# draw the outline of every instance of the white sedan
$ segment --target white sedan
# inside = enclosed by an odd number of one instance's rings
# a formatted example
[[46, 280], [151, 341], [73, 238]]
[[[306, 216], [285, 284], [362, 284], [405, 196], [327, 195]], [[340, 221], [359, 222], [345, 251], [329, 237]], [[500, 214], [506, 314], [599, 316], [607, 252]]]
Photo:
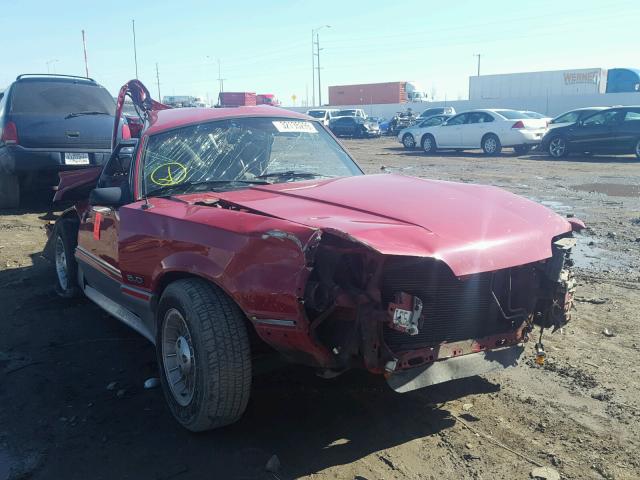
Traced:
[[410, 127], [401, 130], [398, 135], [398, 141], [407, 149], [414, 149], [418, 144], [417, 138], [421, 138], [421, 134], [426, 128], [440, 125], [446, 121], [452, 115], [443, 114], [432, 116], [420, 121], [416, 124]]
[[531, 148], [540, 143], [547, 130], [546, 120], [531, 118], [519, 111], [503, 109], [484, 109], [464, 112], [454, 116], [441, 125], [422, 129], [416, 134], [425, 153], [433, 153], [439, 149], [451, 149], [460, 150], [481, 148], [488, 155], [494, 155], [499, 154], [503, 147], [512, 147], [518, 155], [528, 153]]

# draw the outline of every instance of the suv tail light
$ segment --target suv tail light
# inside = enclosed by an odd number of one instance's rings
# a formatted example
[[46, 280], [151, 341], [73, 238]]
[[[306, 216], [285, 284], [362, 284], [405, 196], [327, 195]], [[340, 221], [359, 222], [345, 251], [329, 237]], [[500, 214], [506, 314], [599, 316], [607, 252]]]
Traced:
[[523, 121], [519, 120], [513, 124], [512, 129], [524, 129], [525, 127]]
[[5, 124], [1, 135], [0, 140], [6, 144], [18, 144], [18, 135], [17, 128], [14, 122], [9, 121]]

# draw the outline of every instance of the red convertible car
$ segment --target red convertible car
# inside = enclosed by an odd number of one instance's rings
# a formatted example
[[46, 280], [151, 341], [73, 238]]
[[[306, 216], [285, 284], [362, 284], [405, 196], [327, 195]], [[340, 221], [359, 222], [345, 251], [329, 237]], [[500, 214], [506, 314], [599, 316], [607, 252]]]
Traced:
[[162, 386], [172, 413], [185, 428], [198, 432], [238, 421], [246, 407], [251, 389], [253, 352], [275, 351], [292, 361], [314, 367], [327, 378], [356, 367], [382, 376], [399, 393], [516, 364], [534, 326], [557, 329], [569, 320], [575, 284], [569, 269], [572, 231], [585, 227], [579, 220], [562, 218], [543, 206], [494, 187], [428, 180], [393, 174], [366, 175], [324, 126], [304, 115], [268, 106], [213, 109], [170, 109], [152, 100], [143, 84], [132, 80], [120, 90], [118, 110], [129, 96], [139, 112], [142, 125], [135, 138], [118, 143], [104, 168], [63, 173], [55, 200], [76, 202], [51, 227], [49, 245], [54, 255], [58, 294], [67, 297], [82, 294], [156, 344]]

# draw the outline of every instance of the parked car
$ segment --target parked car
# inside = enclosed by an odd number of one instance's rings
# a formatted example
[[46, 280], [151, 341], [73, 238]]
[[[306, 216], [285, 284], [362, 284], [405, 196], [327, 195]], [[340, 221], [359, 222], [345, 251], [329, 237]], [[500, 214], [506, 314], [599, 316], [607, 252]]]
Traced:
[[345, 116], [339, 116], [330, 120], [329, 127], [332, 132], [337, 136], [342, 137], [351, 137], [358, 138], [377, 137], [381, 135], [380, 128], [377, 122], [373, 122], [358, 116], [353, 116], [349, 117]]
[[550, 129], [573, 124], [589, 116], [594, 113], [604, 110], [611, 107], [587, 107], [573, 110], [566, 112], [552, 119], [549, 124]]
[[328, 126], [330, 119], [334, 116], [337, 111], [336, 109], [312, 109], [305, 112], [310, 116], [321, 121], [325, 126]]
[[526, 154], [535, 145], [539, 144], [546, 131], [547, 126], [544, 120], [530, 118], [521, 112], [513, 110], [501, 109], [485, 109], [465, 112], [454, 116], [441, 125], [427, 128], [422, 135], [421, 146], [426, 153], [433, 153], [439, 149], [475, 149], [480, 148], [488, 155], [495, 155], [500, 153], [503, 147], [513, 147], [516, 154]]
[[301, 114], [267, 106], [226, 109], [157, 110], [143, 85], [134, 80], [122, 88], [137, 97], [147, 123], [140, 139], [120, 141], [105, 167], [81, 172], [62, 172], [56, 201], [81, 189], [96, 188], [60, 216], [50, 231], [48, 248], [53, 252], [57, 292], [66, 298], [81, 294], [155, 343], [162, 387], [171, 412], [184, 427], [197, 432], [237, 422], [247, 406], [252, 383], [252, 352], [278, 351], [288, 360], [315, 368], [322, 376], [331, 377], [356, 367], [384, 377], [393, 390], [403, 392], [516, 364], [535, 325], [557, 329], [570, 320], [575, 283], [568, 267], [573, 231], [585, 227], [578, 219], [562, 217], [543, 206], [494, 187], [428, 180], [393, 174], [364, 175], [359, 166], [322, 125]]
[[[64, 75], [26, 75], [19, 75], [6, 91], [0, 102], [0, 207], [13, 208], [19, 206], [21, 190], [29, 190], [35, 188], [50, 188], [57, 184], [58, 171], [80, 169], [103, 164], [109, 157], [111, 150], [111, 134], [114, 128], [115, 101], [107, 90], [91, 79]], [[120, 129], [124, 128], [124, 124], [120, 122]]]
[[367, 118], [367, 116], [363, 109], [344, 109], [340, 110], [336, 110], [333, 114], [332, 117], [350, 116], [354, 116], [362, 118]]
[[455, 107], [433, 107], [435, 108], [430, 108], [422, 112], [418, 117], [418, 121], [438, 115], [446, 115], [450, 116], [456, 113]]
[[541, 149], [547, 152], [551, 157], [558, 158], [566, 157], [569, 153], [634, 154], [640, 160], [640, 105], [630, 107], [618, 107], [606, 109], [590, 115], [574, 123], [551, 129], [543, 139]]
[[388, 135], [397, 135], [402, 130], [416, 124], [417, 118], [409, 108], [406, 112], [398, 112], [391, 120], [389, 124]]
[[385, 118], [380, 118], [378, 122], [379, 127], [382, 135], [386, 135], [389, 134], [390, 122], [391, 121]]
[[422, 137], [426, 129], [430, 127], [438, 126], [445, 122], [451, 115], [435, 115], [420, 121], [416, 124], [400, 131], [397, 138], [400, 143], [407, 149], [413, 149], [422, 142]]

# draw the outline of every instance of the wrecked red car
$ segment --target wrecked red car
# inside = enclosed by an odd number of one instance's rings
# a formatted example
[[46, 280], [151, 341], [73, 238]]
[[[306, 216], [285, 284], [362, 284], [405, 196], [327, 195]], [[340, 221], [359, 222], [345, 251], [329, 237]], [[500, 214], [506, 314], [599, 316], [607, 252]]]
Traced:
[[324, 126], [301, 114], [268, 106], [221, 109], [170, 109], [152, 100], [143, 85], [133, 80], [121, 89], [118, 105], [131, 96], [143, 124], [136, 138], [118, 143], [104, 168], [63, 174], [55, 200], [75, 200], [51, 228], [50, 244], [55, 260], [58, 293], [66, 297], [82, 294], [156, 344], [162, 386], [172, 413], [183, 426], [196, 432], [226, 425], [240, 419], [250, 395], [253, 351], [275, 350], [291, 361], [316, 368], [323, 376], [331, 377], [356, 367], [384, 376], [392, 389], [403, 392], [516, 364], [535, 325], [555, 329], [569, 321], [574, 288], [569, 259], [573, 231], [585, 226], [578, 220], [564, 218], [538, 204], [494, 187], [420, 179], [396, 174], [366, 175]]

